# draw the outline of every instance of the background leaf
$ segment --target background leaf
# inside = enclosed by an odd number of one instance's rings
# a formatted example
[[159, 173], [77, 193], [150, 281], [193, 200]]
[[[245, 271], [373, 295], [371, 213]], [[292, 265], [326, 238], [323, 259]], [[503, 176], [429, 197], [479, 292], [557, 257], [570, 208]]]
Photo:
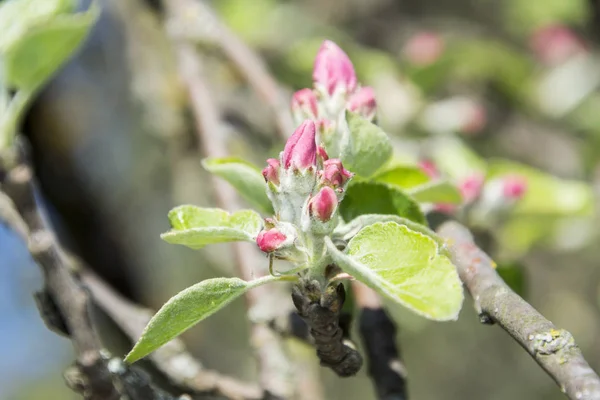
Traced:
[[403, 192], [397, 187], [381, 183], [357, 180], [353, 180], [349, 185], [344, 198], [340, 205], [340, 212], [345, 221], [349, 221], [360, 215], [369, 214], [381, 214], [396, 215], [424, 224], [425, 220], [424, 216], [420, 209], [419, 205], [409, 196]]
[[72, 54], [82, 42], [99, 15], [99, 9], [93, 5], [87, 12], [76, 14], [63, 14], [49, 18], [43, 22], [27, 26], [26, 31], [19, 31], [19, 35], [1, 51], [4, 80], [15, 87], [32, 91], [38, 88], [54, 74], [58, 69]]
[[486, 169], [486, 162], [470, 149], [461, 141], [457, 139], [449, 139], [436, 141], [431, 150], [431, 157], [441, 172], [456, 180], [460, 180], [469, 176], [475, 173], [485, 173]]
[[161, 238], [169, 243], [184, 245], [193, 249], [199, 249], [208, 244], [236, 241], [254, 241], [263, 224], [262, 217], [252, 210], [243, 210], [230, 214], [223, 210], [214, 208], [202, 208], [190, 205], [184, 205], [175, 208], [169, 212], [168, 216], [173, 229], [161, 235]]
[[361, 117], [360, 115], [347, 111], [346, 118], [350, 132], [350, 142], [342, 150], [341, 158], [345, 166], [351, 171], [363, 177], [368, 177], [372, 175], [388, 161], [392, 154], [392, 147], [388, 136], [376, 125]]
[[462, 196], [458, 188], [454, 185], [447, 181], [442, 180], [440, 181], [434, 181], [413, 187], [407, 191], [414, 200], [424, 203], [435, 203], [458, 204], [462, 204]]
[[404, 306], [418, 314], [434, 320], [456, 320], [462, 306], [463, 298], [462, 284], [454, 266], [447, 257], [438, 253], [438, 246], [431, 238], [394, 222], [372, 224], [364, 228], [349, 242], [346, 255], [339, 251], [330, 239], [326, 239], [329, 251], [334, 261], [345, 271], [391, 300]]
[[125, 358], [125, 362], [132, 363], [144, 357], [184, 332], [199, 322], [213, 314], [252, 288], [270, 282], [280, 279], [270, 276], [250, 282], [246, 282], [238, 278], [215, 278], [202, 281], [182, 291], [170, 299], [152, 318], [134, 347]]
[[397, 166], [379, 173], [375, 176], [371, 178], [378, 182], [392, 184], [405, 189], [411, 188], [415, 186], [429, 182], [430, 180], [426, 173], [416, 166], [403, 165], [401, 166]]
[[228, 182], [239, 192], [242, 197], [262, 212], [268, 215], [273, 215], [273, 210], [272, 205], [266, 194], [266, 186], [264, 178], [260, 170], [253, 165], [241, 159], [232, 157], [226, 158], [209, 158], [202, 161], [204, 168], [222, 178]]

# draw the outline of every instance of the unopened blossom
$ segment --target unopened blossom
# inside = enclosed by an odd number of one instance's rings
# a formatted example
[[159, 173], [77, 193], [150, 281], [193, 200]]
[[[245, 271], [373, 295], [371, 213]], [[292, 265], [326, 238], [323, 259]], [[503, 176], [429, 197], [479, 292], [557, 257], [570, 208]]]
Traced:
[[573, 56], [585, 51], [585, 47], [581, 39], [571, 30], [567, 27], [562, 25], [552, 24], [541, 28], [535, 31], [530, 40], [530, 46], [539, 60], [548, 65], [557, 65], [567, 60]]
[[316, 96], [313, 90], [306, 88], [295, 92], [292, 98], [291, 106], [292, 112], [296, 119], [300, 120], [309, 119], [316, 119], [318, 116], [318, 101]]
[[279, 177], [280, 161], [276, 159], [271, 158], [266, 160], [268, 165], [261, 171], [264, 177], [266, 182], [270, 182], [276, 185], [279, 185]]
[[431, 64], [438, 60], [444, 50], [444, 42], [438, 34], [430, 32], [422, 32], [411, 37], [406, 44], [403, 50], [405, 56], [411, 64], [423, 67]]
[[281, 232], [275, 228], [270, 229], [261, 231], [257, 237], [256, 242], [261, 251], [268, 253], [273, 252], [277, 250], [283, 245], [287, 238], [286, 235]]
[[317, 86], [321, 86], [329, 95], [333, 95], [339, 89], [343, 89], [348, 93], [353, 92], [357, 85], [357, 80], [353, 64], [345, 52], [333, 42], [326, 40], [320, 48], [316, 57], [313, 72], [313, 80]]
[[309, 208], [310, 214], [316, 219], [322, 222], [326, 222], [330, 220], [338, 205], [338, 199], [335, 192], [331, 187], [325, 186], [309, 201]]
[[440, 174], [436, 166], [433, 161], [427, 160], [423, 160], [418, 163], [419, 168], [429, 177], [433, 179], [439, 178]]
[[371, 87], [366, 86], [359, 89], [350, 97], [347, 104], [347, 108], [351, 111], [359, 114], [365, 118], [371, 120], [375, 117], [376, 109], [376, 103], [374, 91]]
[[510, 175], [502, 178], [502, 189], [503, 195], [506, 199], [517, 200], [522, 198], [526, 192], [528, 185], [527, 181], [524, 177], [517, 175]]
[[470, 203], [477, 199], [481, 194], [484, 182], [484, 176], [479, 173], [474, 173], [462, 179], [459, 185], [459, 189], [462, 195], [464, 203]]
[[341, 160], [336, 158], [337, 159], [329, 159], [323, 163], [323, 170], [321, 174], [321, 183], [325, 185], [334, 187], [335, 188], [343, 186], [353, 175], [353, 174], [344, 168], [342, 164]]
[[316, 144], [315, 139], [316, 131], [314, 122], [311, 120], [306, 120], [300, 125], [286, 143], [282, 157], [283, 165], [285, 169], [294, 169], [303, 170], [316, 165]]
[[328, 160], [329, 158], [329, 157], [326, 151], [323, 147], [319, 146], [317, 146], [317, 157], [323, 162]]

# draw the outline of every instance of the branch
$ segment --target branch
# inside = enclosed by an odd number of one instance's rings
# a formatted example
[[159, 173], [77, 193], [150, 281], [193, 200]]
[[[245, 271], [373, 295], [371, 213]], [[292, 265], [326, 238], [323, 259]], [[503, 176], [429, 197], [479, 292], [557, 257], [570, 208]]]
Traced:
[[109, 356], [102, 346], [92, 326], [89, 311], [89, 297], [87, 292], [73, 276], [64, 255], [51, 231], [45, 225], [35, 201], [32, 170], [25, 162], [24, 150], [18, 154], [19, 149], [12, 149], [0, 157], [0, 181], [2, 189], [0, 193], [0, 216], [10, 216], [6, 220], [27, 242], [30, 253], [41, 268], [44, 275], [45, 286], [42, 292], [36, 294], [36, 300], [42, 317], [50, 329], [68, 335], [73, 343], [77, 357], [76, 364], [65, 373], [65, 378], [69, 387], [89, 400], [115, 400], [127, 397], [133, 400], [175, 400], [172, 396], [151, 386], [148, 380], [140, 373], [130, 369], [117, 359], [109, 360]]
[[358, 281], [353, 281], [352, 285], [355, 301], [360, 308], [359, 329], [365, 349], [368, 365], [368, 371], [375, 386], [378, 400], [404, 400], [408, 399], [406, 388], [406, 369], [400, 358], [395, 338], [396, 332], [396, 327], [383, 308], [380, 298], [374, 291]]
[[600, 400], [600, 379], [585, 360], [572, 335], [566, 330], [557, 328], [517, 294], [512, 291], [494, 270], [495, 264], [482, 250], [477, 247], [470, 232], [463, 226], [455, 222], [447, 222], [438, 229], [438, 233], [448, 242], [452, 255], [452, 259], [458, 270], [459, 275], [474, 299], [476, 309], [482, 317], [482, 321], [497, 323], [521, 345], [556, 382], [564, 393], [572, 400]]
[[195, 41], [204, 41], [209, 40], [218, 46], [237, 68], [258, 95], [271, 111], [276, 122], [278, 136], [284, 142], [294, 129], [294, 125], [289, 108], [289, 100], [283, 96], [283, 92], [274, 78], [270, 74], [266, 65], [262, 59], [224, 24], [219, 19], [217, 15], [206, 2], [189, 0], [179, 1], [170, 0], [164, 4], [178, 12], [167, 23], [167, 28], [174, 36]]
[[[205, 369], [201, 364], [188, 353], [183, 342], [179, 339], [174, 339], [149, 355], [149, 357], [157, 368], [169, 379], [170, 383], [185, 392], [190, 392], [194, 394], [209, 394], [216, 395], [230, 399], [258, 399], [261, 395], [259, 387], [239, 381], [214, 371]], [[142, 334], [144, 329], [154, 314], [150, 309], [142, 307], [131, 302], [119, 294], [90, 270], [86, 269], [80, 272], [80, 277], [92, 294], [94, 302], [113, 320], [134, 343]]]
[[[203, 147], [203, 152], [206, 157], [216, 157], [228, 155], [223, 139], [219, 111], [205, 82], [202, 73], [200, 61], [193, 46], [188, 43], [177, 43], [176, 46], [181, 76], [188, 89], [193, 112], [197, 126], [199, 140]], [[289, 375], [290, 368], [285, 357], [280, 339], [267, 325], [259, 323], [253, 323], [251, 329], [251, 341], [258, 359], [260, 384], [265, 392], [265, 397], [288, 398], [292, 395], [293, 389]], [[253, 279], [255, 274], [252, 253], [247, 251], [240, 243], [231, 244], [236, 263], [238, 275], [243, 279], [248, 281]], [[240, 209], [235, 193], [226, 183], [213, 176], [213, 182], [218, 205], [222, 208], [231, 210]], [[271, 306], [266, 303], [271, 297], [269, 288], [259, 287], [246, 293], [245, 297], [248, 309], [252, 311]], [[166, 3], [168, 10], [172, 13], [176, 13], [178, 1], [173, 0]]]

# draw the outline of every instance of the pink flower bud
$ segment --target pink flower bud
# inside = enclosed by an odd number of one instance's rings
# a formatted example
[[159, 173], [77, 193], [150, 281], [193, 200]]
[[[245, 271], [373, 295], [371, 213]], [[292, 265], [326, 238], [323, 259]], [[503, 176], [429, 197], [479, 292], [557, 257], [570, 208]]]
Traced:
[[472, 102], [469, 106], [465, 108], [464, 113], [465, 113], [463, 126], [461, 128], [461, 132], [468, 134], [475, 134], [481, 131], [485, 126], [487, 122], [487, 114], [485, 109], [482, 105], [478, 103]]
[[432, 161], [428, 160], [423, 160], [418, 163], [418, 164], [421, 170], [428, 176], [433, 179], [439, 178], [440, 174], [436, 166]]
[[316, 57], [313, 72], [313, 81], [318, 84], [324, 87], [329, 95], [333, 94], [337, 88], [344, 88], [348, 94], [356, 89], [357, 80], [353, 65], [346, 53], [333, 42], [326, 40], [320, 48]]
[[434, 33], [428, 32], [423, 32], [415, 35], [409, 39], [405, 46], [403, 51], [406, 57], [411, 64], [423, 67], [432, 64], [440, 57], [444, 50], [444, 43], [440, 36]]
[[261, 231], [258, 235], [256, 240], [257, 244], [261, 251], [268, 253], [272, 252], [280, 248], [285, 241], [287, 237], [281, 232], [275, 228], [270, 229]]
[[371, 87], [362, 87], [351, 96], [346, 107], [351, 111], [358, 113], [367, 119], [371, 120], [375, 117], [376, 109], [376, 102], [374, 92]]
[[276, 159], [270, 158], [266, 160], [268, 165], [261, 171], [264, 177], [266, 182], [270, 182], [276, 185], [279, 185], [279, 174], [280, 162]]
[[340, 159], [329, 159], [323, 163], [323, 169], [321, 177], [321, 183], [328, 186], [337, 187], [343, 186], [346, 182], [349, 179], [354, 175], [344, 168]]
[[329, 158], [329, 157], [326, 151], [323, 147], [319, 146], [317, 146], [317, 157], [323, 162], [328, 160]]
[[527, 181], [524, 177], [517, 175], [511, 175], [503, 178], [503, 196], [508, 199], [518, 200], [518, 199], [522, 198], [527, 190], [528, 185]]
[[285, 169], [293, 168], [298, 169], [306, 169], [312, 166], [316, 165], [316, 144], [315, 139], [316, 131], [314, 122], [311, 120], [305, 120], [296, 130], [286, 143], [282, 157], [283, 164]]
[[310, 200], [309, 205], [309, 209], [310, 215], [314, 216], [318, 220], [322, 222], [326, 222], [330, 220], [338, 205], [338, 200], [335, 191], [331, 187], [325, 186]]
[[548, 25], [537, 30], [532, 36], [530, 42], [530, 46], [538, 58], [544, 63], [550, 65], [557, 65], [565, 61], [571, 57], [577, 54], [585, 51], [585, 47], [580, 38], [575, 35], [571, 30], [564, 26], [560, 25]]
[[479, 173], [475, 173], [463, 179], [459, 184], [459, 189], [462, 195], [464, 203], [470, 203], [477, 199], [480, 195], [483, 187], [484, 181], [484, 176]]
[[306, 88], [295, 92], [292, 98], [291, 106], [292, 112], [296, 115], [302, 116], [301, 120], [302, 119], [316, 119], [318, 115], [318, 102], [315, 93], [310, 89]]

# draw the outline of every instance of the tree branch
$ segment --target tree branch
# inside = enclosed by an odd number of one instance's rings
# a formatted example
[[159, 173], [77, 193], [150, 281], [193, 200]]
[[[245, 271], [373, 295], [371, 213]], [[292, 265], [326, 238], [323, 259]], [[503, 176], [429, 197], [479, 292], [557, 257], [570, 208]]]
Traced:
[[494, 270], [495, 264], [482, 250], [477, 247], [470, 232], [463, 226], [455, 222], [446, 222], [438, 229], [438, 233], [445, 239], [452, 253], [452, 259], [458, 270], [460, 277], [473, 297], [476, 309], [482, 317], [482, 321], [497, 323], [519, 343], [556, 382], [564, 393], [572, 400], [600, 400], [600, 379], [585, 360], [572, 335], [566, 330], [557, 328], [517, 294], [513, 292]]
[[[200, 61], [194, 47], [188, 43], [176, 43], [177, 52], [181, 76], [189, 92], [192, 109], [197, 125], [197, 131], [203, 150], [204, 155], [208, 157], [218, 157], [227, 155], [227, 150], [223, 140], [219, 111], [203, 78]], [[285, 356], [280, 339], [266, 324], [258, 323], [252, 323], [250, 340], [258, 359], [260, 385], [264, 389], [266, 398], [289, 398], [293, 392], [290, 376], [290, 367]], [[249, 253], [239, 242], [231, 245], [236, 262], [238, 275], [243, 279], [248, 281], [253, 279], [255, 275], [252, 249]], [[231, 187], [213, 175], [213, 182], [218, 205], [227, 210], [240, 209], [236, 196]], [[245, 297], [248, 308], [250, 312], [270, 307], [268, 303], [272, 297], [269, 288], [259, 287], [246, 293]], [[173, 0], [166, 3], [168, 10], [172, 13], [178, 13], [177, 5], [179, 1]]]
[[[230, 377], [215, 371], [205, 369], [199, 362], [188, 353], [182, 340], [175, 338], [148, 356], [154, 364], [169, 380], [171, 384], [185, 392], [217, 395], [231, 400], [258, 399], [262, 396], [259, 386], [238, 381]], [[133, 342], [138, 340], [154, 313], [149, 309], [140, 306], [131, 302], [119, 294], [96, 275], [88, 269], [80, 270], [80, 276], [82, 280], [89, 289], [95, 302], [121, 329]]]
[[289, 100], [285, 98], [279, 85], [269, 72], [268, 68], [262, 59], [219, 19], [216, 13], [203, 1], [186, 0], [182, 1], [176, 0], [165, 1], [165, 6], [176, 10], [177, 14], [167, 22], [167, 29], [174, 36], [187, 40], [204, 42], [209, 41], [217, 46], [231, 61], [270, 110], [277, 126], [277, 132], [280, 139], [284, 142], [295, 129], [289, 108]]
[[362, 338], [368, 364], [368, 371], [375, 387], [378, 400], [404, 400], [408, 399], [406, 388], [406, 369], [401, 360], [396, 343], [396, 328], [393, 322], [384, 310], [380, 297], [371, 289], [358, 281], [352, 281], [352, 285], [355, 301], [359, 308], [359, 331]]
[[51, 231], [45, 225], [37, 205], [34, 194], [32, 170], [25, 160], [24, 150], [20, 148], [10, 150], [0, 156], [0, 182], [2, 190], [0, 194], [0, 216], [10, 218], [3, 220], [12, 226], [27, 242], [30, 253], [41, 268], [44, 275], [44, 289], [35, 296], [42, 317], [50, 329], [67, 335], [71, 338], [77, 357], [76, 364], [65, 373], [66, 382], [71, 389], [82, 394], [86, 400], [117, 400], [125, 396], [133, 400], [175, 400], [172, 396], [151, 386], [149, 382], [141, 373], [131, 370], [118, 359], [111, 359], [108, 353], [104, 350], [92, 326], [89, 311], [89, 297], [87, 292], [73, 276], [64, 255]]

